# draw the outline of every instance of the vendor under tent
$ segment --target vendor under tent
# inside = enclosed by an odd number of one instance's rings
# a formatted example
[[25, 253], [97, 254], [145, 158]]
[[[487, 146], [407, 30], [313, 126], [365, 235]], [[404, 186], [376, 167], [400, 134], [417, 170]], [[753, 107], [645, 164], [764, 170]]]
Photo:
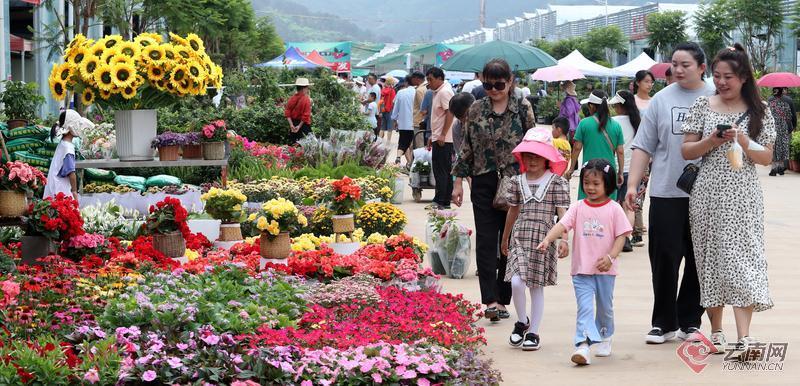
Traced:
[[613, 77], [617, 76], [616, 72], [612, 69], [593, 62], [583, 56], [578, 50], [574, 50], [568, 55], [558, 61], [558, 64], [564, 64], [573, 67], [581, 72], [584, 76], [597, 77]]
[[312, 62], [306, 58], [294, 47], [290, 47], [285, 53], [267, 62], [254, 65], [256, 67], [290, 68], [291, 69], [299, 68], [312, 69], [321, 67], [325, 67]]
[[509, 64], [512, 71], [529, 71], [549, 66], [556, 65], [557, 61], [551, 56], [538, 48], [522, 44], [504, 41], [490, 41], [458, 52], [447, 60], [442, 66], [442, 69], [447, 70], [469, 72], [473, 73], [482, 71], [486, 63], [495, 58], [501, 58], [506, 60]]
[[616, 74], [616, 76], [634, 77], [637, 72], [643, 70], [648, 70], [652, 67], [657, 64], [650, 56], [643, 52], [641, 54], [629, 62], [620, 66], [618, 66], [612, 69]]

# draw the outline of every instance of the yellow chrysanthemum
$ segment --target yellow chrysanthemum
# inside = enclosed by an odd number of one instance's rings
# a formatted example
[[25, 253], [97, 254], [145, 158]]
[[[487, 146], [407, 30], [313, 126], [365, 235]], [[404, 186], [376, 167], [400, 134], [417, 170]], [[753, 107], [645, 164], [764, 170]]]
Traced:
[[159, 66], [149, 66], [147, 70], [147, 75], [148, 79], [152, 82], [155, 82], [160, 80], [164, 78], [164, 73], [161, 67]]
[[98, 41], [98, 44], [100, 44], [105, 48], [107, 49], [115, 47], [119, 45], [123, 40], [121, 36], [116, 34], [112, 35], [109, 35], [103, 38]]
[[53, 96], [55, 100], [61, 100], [65, 98], [66, 94], [66, 86], [65, 82], [57, 77], [51, 77], [49, 81], [50, 89]]
[[111, 66], [100, 63], [98, 66], [93, 75], [95, 84], [98, 89], [102, 90], [111, 91], [114, 87], [114, 79], [112, 74], [112, 70]]
[[147, 62], [152, 64], [156, 64], [161, 63], [164, 59], [164, 52], [160, 45], [150, 45], [143, 48], [141, 56]]
[[204, 44], [201, 38], [197, 35], [193, 33], [189, 33], [186, 39], [188, 43], [188, 47], [192, 50], [197, 53], [204, 52], [205, 48], [204, 49]]
[[60, 80], [65, 82], [73, 75], [72, 71], [73, 67], [68, 63], [61, 63], [56, 67], [55, 72], [55, 77]]
[[130, 86], [122, 89], [121, 95], [126, 99], [129, 100], [133, 98], [137, 95], [138, 89], [134, 87]]
[[92, 56], [87, 56], [82, 62], [80, 68], [80, 74], [83, 80], [90, 83], [94, 81], [93, 77], [94, 73], [97, 69], [100, 63], [99, 58]]
[[90, 88], [85, 88], [81, 94], [81, 101], [83, 105], [90, 105], [94, 103], [95, 97], [94, 91]]
[[112, 80], [117, 87], [122, 88], [128, 87], [135, 83], [136, 79], [136, 72], [135, 68], [131, 65], [127, 63], [117, 63], [111, 67]]
[[141, 51], [141, 46], [136, 43], [128, 41], [124, 41], [119, 44], [118, 49], [119, 53], [133, 59], [138, 57]]

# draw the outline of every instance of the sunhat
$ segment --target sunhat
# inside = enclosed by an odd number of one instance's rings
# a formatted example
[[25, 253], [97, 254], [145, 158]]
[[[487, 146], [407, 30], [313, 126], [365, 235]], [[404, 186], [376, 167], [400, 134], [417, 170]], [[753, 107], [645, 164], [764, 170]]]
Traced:
[[61, 136], [67, 133], [71, 133], [74, 137], [81, 137], [84, 129], [94, 128], [94, 124], [86, 118], [80, 116], [80, 114], [76, 111], [68, 108], [65, 112], [65, 117], [64, 124], [56, 128], [56, 135]]
[[609, 101], [608, 99], [608, 104], [611, 105], [619, 104], [623, 104], [625, 103], [625, 99], [618, 93], [616, 93]]
[[585, 104], [589, 103], [594, 104], [602, 104], [603, 100], [607, 99], [605, 98], [601, 98], [596, 95], [592, 93], [592, 94], [589, 95], [589, 97], [580, 101], [580, 104]]
[[303, 86], [305, 87], [313, 85], [313, 83], [310, 83], [308, 79], [307, 78], [299, 77], [297, 77], [295, 82], [294, 85], [297, 86]]
[[385, 84], [388, 85], [393, 86], [397, 84], [397, 79], [390, 75], [385, 77]]
[[526, 167], [522, 160], [522, 153], [530, 153], [538, 155], [549, 161], [550, 170], [557, 175], [563, 174], [567, 167], [567, 162], [553, 144], [553, 139], [551, 130], [541, 127], [534, 127], [527, 131], [521, 143], [515, 147], [512, 153], [519, 163], [521, 172], [526, 172]]

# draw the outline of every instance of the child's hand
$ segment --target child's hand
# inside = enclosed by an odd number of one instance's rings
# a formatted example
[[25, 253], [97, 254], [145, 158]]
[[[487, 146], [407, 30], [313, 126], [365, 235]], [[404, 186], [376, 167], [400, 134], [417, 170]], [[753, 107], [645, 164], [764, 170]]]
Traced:
[[560, 258], [564, 258], [568, 256], [569, 254], [569, 246], [567, 242], [567, 241], [562, 240], [559, 244], [558, 251], [558, 257]]
[[608, 254], [604, 256], [600, 257], [597, 261], [596, 268], [601, 272], [606, 272], [610, 270], [612, 266], [613, 262]]
[[542, 252], [545, 252], [549, 247], [551, 243], [551, 242], [546, 239], [539, 243], [539, 244], [536, 249]]
[[501, 243], [501, 247], [500, 247], [502, 255], [508, 256], [508, 239], [504, 238]]

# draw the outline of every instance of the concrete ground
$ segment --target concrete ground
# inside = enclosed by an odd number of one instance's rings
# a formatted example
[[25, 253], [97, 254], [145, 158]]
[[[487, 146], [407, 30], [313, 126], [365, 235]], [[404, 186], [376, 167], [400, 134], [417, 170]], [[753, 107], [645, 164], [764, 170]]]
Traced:
[[[486, 355], [494, 360], [494, 366], [500, 370], [506, 385], [553, 384], [665, 384], [800, 384], [800, 345], [800, 286], [800, 273], [796, 259], [800, 258], [800, 206], [794, 199], [800, 197], [800, 174], [788, 172], [783, 177], [769, 177], [767, 168], [759, 168], [765, 194], [766, 212], [766, 243], [770, 288], [775, 305], [773, 309], [754, 315], [750, 333], [762, 342], [789, 343], [782, 371], [734, 371], [722, 369], [723, 355], [711, 356], [706, 367], [699, 375], [692, 371], [677, 356], [678, 341], [657, 345], [645, 345], [644, 336], [651, 328], [652, 290], [650, 266], [646, 246], [621, 256], [621, 272], [616, 281], [615, 298], [615, 331], [612, 357], [594, 358], [591, 366], [577, 367], [570, 362], [575, 321], [576, 305], [569, 273], [570, 263], [567, 259], [559, 261], [559, 285], [545, 289], [545, 310], [540, 332], [542, 347], [538, 352], [524, 352], [507, 344], [516, 316], [513, 306], [508, 306], [513, 318], [495, 324], [483, 319], [478, 323], [485, 328], [488, 344], [485, 348]], [[423, 202], [415, 203], [407, 186], [401, 207], [409, 217], [408, 232], [424, 240], [426, 212], [424, 208], [433, 197], [433, 190], [423, 191]], [[475, 274], [474, 235], [470, 274], [460, 280], [443, 278], [444, 291], [459, 294], [474, 302], [480, 302], [478, 280]], [[474, 229], [474, 220], [467, 190], [464, 205], [457, 209], [462, 223]], [[729, 340], [736, 340], [736, 333], [732, 310], [728, 307], [725, 311], [724, 329]], [[702, 332], [710, 335], [708, 319], [704, 316]], [[572, 199], [577, 197], [576, 188], [577, 184], [573, 183]], [[721, 199], [737, 199], [722, 195]]]

